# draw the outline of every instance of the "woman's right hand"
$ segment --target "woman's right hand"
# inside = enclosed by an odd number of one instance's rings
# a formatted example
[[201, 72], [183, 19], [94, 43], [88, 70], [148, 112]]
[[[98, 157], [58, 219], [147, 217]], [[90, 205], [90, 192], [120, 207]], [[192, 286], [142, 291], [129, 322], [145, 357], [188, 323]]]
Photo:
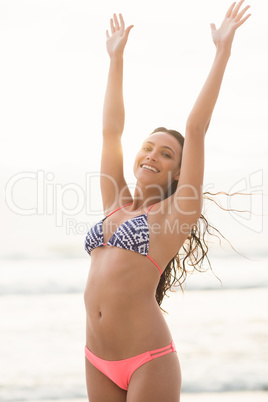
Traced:
[[111, 57], [119, 55], [122, 56], [124, 51], [125, 46], [127, 42], [129, 33], [130, 31], [134, 26], [132, 25], [125, 29], [125, 24], [121, 12], [119, 15], [120, 22], [120, 26], [116, 15], [117, 14], [113, 14], [113, 20], [112, 18], [110, 19], [111, 35], [109, 34], [108, 30], [106, 30], [106, 34], [107, 40], [106, 45], [109, 56]]
[[240, 11], [240, 7], [244, 2], [244, 0], [240, 0], [238, 4], [235, 2], [230, 6], [220, 27], [217, 30], [215, 24], [211, 24], [211, 30], [212, 38], [216, 48], [221, 48], [231, 50], [232, 44], [236, 30], [252, 15], [248, 14], [243, 18], [242, 18], [250, 6], [249, 5]]

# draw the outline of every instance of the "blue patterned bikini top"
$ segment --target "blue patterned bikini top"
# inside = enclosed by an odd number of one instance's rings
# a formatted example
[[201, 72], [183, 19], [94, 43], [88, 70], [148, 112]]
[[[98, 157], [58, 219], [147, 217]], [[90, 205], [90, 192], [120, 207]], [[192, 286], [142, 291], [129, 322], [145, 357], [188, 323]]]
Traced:
[[148, 256], [149, 244], [149, 231], [147, 219], [147, 215], [150, 210], [155, 204], [151, 206], [146, 213], [139, 215], [128, 220], [121, 224], [113, 234], [107, 243], [104, 243], [103, 227], [102, 225], [104, 220], [122, 208], [132, 204], [131, 203], [119, 208], [109, 214], [91, 228], [86, 235], [85, 244], [85, 249], [90, 256], [92, 250], [98, 247], [105, 246], [112, 246], [136, 252], [147, 257], [152, 261], [162, 274], [161, 270], [157, 263], [152, 258]]

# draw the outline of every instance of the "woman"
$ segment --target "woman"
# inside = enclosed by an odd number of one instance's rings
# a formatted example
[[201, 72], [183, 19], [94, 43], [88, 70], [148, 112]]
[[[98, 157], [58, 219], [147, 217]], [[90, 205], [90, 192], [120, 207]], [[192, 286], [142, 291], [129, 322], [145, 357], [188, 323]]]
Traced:
[[133, 197], [124, 179], [121, 140], [124, 124], [124, 110], [122, 84], [123, 78], [123, 53], [132, 25], [126, 28], [121, 14], [119, 23], [116, 14], [111, 21], [111, 34], [106, 31], [108, 53], [110, 57], [110, 66], [103, 113], [103, 144], [101, 170], [101, 186], [103, 205], [106, 217], [93, 227], [87, 234], [85, 248], [91, 256], [91, 266], [85, 293], [85, 302], [87, 318], [86, 331], [86, 374], [89, 402], [134, 402], [163, 401], [176, 402], [180, 400], [181, 372], [177, 352], [170, 332], [157, 302], [157, 290], [161, 281], [165, 282], [165, 269], [181, 247], [201, 216], [203, 194], [202, 189], [204, 165], [204, 140], [219, 92], [225, 69], [231, 53], [231, 48], [235, 32], [250, 16], [245, 14], [249, 6], [241, 10], [242, 0], [238, 4], [232, 3], [219, 30], [211, 23], [212, 38], [216, 48], [216, 54], [211, 70], [187, 120], [185, 138], [175, 131], [159, 128], [146, 139], [136, 157], [134, 171], [137, 182]]

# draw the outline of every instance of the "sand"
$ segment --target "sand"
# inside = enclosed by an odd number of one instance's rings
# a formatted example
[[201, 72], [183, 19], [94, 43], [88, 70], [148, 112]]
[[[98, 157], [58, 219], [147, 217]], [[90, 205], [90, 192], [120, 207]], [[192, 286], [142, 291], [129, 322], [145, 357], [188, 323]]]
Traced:
[[216, 393], [192, 394], [194, 393], [188, 394], [181, 394], [181, 402], [213, 402], [211, 401], [220, 402], [248, 402], [264, 402], [264, 401], [268, 402], [268, 392], [228, 392], [224, 393]]
[[[268, 402], [268, 392], [227, 392], [223, 393], [187, 393], [189, 394], [183, 393], [181, 395], [181, 402], [224, 402], [264, 402]], [[57, 402], [88, 402], [88, 399], [71, 399], [69, 400], [57, 400]], [[54, 402], [51, 400], [42, 400], [42, 402]], [[28, 402], [41, 402], [39, 401], [32, 401], [32, 400]]]

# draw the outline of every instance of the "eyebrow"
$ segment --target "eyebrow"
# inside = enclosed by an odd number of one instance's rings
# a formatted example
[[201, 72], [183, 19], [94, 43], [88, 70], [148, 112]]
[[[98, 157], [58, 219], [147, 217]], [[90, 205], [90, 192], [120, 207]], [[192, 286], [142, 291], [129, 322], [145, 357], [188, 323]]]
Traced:
[[[171, 150], [175, 156], [175, 153], [172, 148], [171, 148], [167, 146], [164, 146], [164, 145], [160, 147], [165, 148]], [[147, 140], [146, 142], [145, 140], [145, 143], [149, 143], [155, 145], [155, 143], [151, 141]]]

